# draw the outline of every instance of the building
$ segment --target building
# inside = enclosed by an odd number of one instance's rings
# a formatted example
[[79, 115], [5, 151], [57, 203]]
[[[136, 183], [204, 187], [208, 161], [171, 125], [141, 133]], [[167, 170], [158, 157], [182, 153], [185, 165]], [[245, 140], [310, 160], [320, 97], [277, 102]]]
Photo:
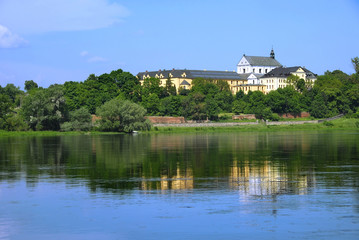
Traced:
[[172, 83], [176, 86], [177, 92], [180, 88], [187, 89], [191, 89], [192, 85], [192, 80], [196, 78], [201, 78], [213, 80], [223, 80], [227, 81], [233, 94], [236, 94], [239, 90], [243, 89], [248, 89], [247, 92], [250, 90], [252, 91], [259, 90], [266, 92], [265, 85], [260, 85], [261, 87], [254, 85], [243, 87], [244, 85], [248, 85], [248, 80], [246, 79], [250, 76], [247, 74], [238, 74], [234, 71], [217, 71], [201, 70], [173, 69], [171, 70], [164, 70], [140, 72], [137, 76], [141, 83], [141, 85], [146, 78], [151, 78], [151, 77], [160, 79], [161, 86], [165, 86], [167, 79], [170, 78]]
[[279, 67], [274, 69], [260, 77], [260, 83], [267, 86], [266, 87], [267, 93], [273, 90], [275, 90], [279, 88], [283, 88], [291, 84], [291, 83], [288, 82], [288, 77], [292, 75], [297, 76], [305, 81], [307, 86], [313, 85], [316, 79], [316, 75], [314, 73], [303, 67], [297, 66], [294, 67]]
[[272, 70], [278, 67], [279, 67], [283, 66], [275, 59], [275, 54], [273, 49], [272, 49], [269, 57], [253, 56], [247, 56], [244, 54], [237, 65], [237, 73], [240, 74], [246, 74], [248, 75], [247, 80], [248, 80], [248, 84], [260, 84], [259, 79], [264, 74], [268, 73]]
[[223, 80], [227, 81], [233, 94], [235, 94], [241, 90], [246, 94], [250, 91], [259, 91], [266, 93], [290, 85], [287, 78], [291, 75], [294, 75], [305, 80], [307, 86], [313, 84], [316, 79], [316, 75], [310, 71], [303, 67], [283, 67], [275, 58], [274, 50], [272, 49], [269, 57], [255, 56], [247, 56], [244, 54], [237, 65], [237, 72], [233, 71], [217, 71], [177, 69], [141, 72], [137, 74], [137, 77], [143, 85], [144, 79], [152, 77], [160, 79], [161, 83], [161, 86], [165, 86], [167, 79], [171, 79], [177, 90], [182, 89], [191, 89], [192, 85], [192, 80], [196, 78], [201, 78], [215, 80]]

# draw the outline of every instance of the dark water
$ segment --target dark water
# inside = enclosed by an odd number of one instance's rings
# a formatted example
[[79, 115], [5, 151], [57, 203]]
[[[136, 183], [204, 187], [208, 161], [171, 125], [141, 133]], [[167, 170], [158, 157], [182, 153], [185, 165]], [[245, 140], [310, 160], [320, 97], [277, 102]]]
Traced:
[[347, 132], [333, 131], [329, 132], [234, 133], [151, 135], [64, 136], [60, 137], [0, 137], [0, 239], [294, 239], [359, 239], [359, 132]]

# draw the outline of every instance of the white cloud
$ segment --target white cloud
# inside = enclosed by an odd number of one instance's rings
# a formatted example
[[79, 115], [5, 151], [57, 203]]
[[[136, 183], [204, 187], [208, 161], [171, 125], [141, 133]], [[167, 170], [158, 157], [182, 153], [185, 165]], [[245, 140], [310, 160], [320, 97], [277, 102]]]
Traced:
[[104, 62], [108, 61], [107, 59], [99, 56], [95, 56], [91, 55], [88, 51], [83, 51], [80, 53], [80, 57], [81, 56], [85, 58], [87, 62], [93, 63], [100, 62]]
[[41, 33], [53, 31], [68, 31], [87, 30], [103, 28], [122, 21], [129, 13], [127, 9], [117, 3], [111, 2], [107, 0], [32, 0], [0, 0], [0, 23], [7, 26], [18, 33], [24, 34]]
[[16, 48], [24, 45], [28, 42], [26, 41], [17, 35], [13, 33], [7, 28], [4, 26], [0, 25], [0, 48]]
[[98, 62], [105, 62], [108, 60], [102, 57], [96, 56], [93, 57], [90, 57], [87, 61], [91, 63]]
[[87, 51], [83, 51], [80, 53], [80, 57], [81, 55], [83, 57], [88, 55], [89, 53]]

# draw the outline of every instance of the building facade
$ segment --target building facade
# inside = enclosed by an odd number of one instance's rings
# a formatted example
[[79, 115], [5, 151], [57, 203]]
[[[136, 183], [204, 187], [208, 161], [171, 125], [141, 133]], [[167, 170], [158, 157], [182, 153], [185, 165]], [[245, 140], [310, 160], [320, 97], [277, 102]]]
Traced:
[[249, 74], [247, 80], [248, 80], [248, 84], [260, 84], [259, 79], [260, 77], [274, 69], [282, 66], [275, 58], [275, 54], [273, 49], [272, 49], [269, 57], [253, 56], [247, 56], [244, 54], [240, 60], [237, 65], [237, 73], [240, 74]]
[[151, 78], [151, 77], [160, 79], [161, 86], [165, 86], [167, 79], [171, 79], [172, 84], [176, 87], [177, 91], [181, 89], [191, 89], [193, 79], [197, 78], [201, 78], [213, 80], [224, 80], [228, 83], [233, 94], [235, 94], [241, 90], [246, 94], [250, 91], [259, 91], [266, 93], [279, 88], [283, 88], [291, 84], [287, 81], [289, 76], [293, 75], [305, 80], [307, 86], [312, 85], [316, 79], [316, 75], [310, 71], [303, 67], [283, 67], [275, 58], [274, 50], [272, 49], [269, 57], [251, 56], [247, 56], [244, 54], [237, 65], [237, 72], [233, 71], [218, 71], [196, 70], [178, 69], [140, 72], [141, 73], [136, 74], [142, 85], [146, 78]]
[[160, 79], [161, 86], [165, 86], [167, 79], [171, 79], [172, 84], [176, 87], [177, 91], [182, 88], [183, 89], [191, 89], [193, 79], [197, 78], [201, 78], [213, 80], [223, 80], [228, 83], [233, 94], [235, 94], [239, 91], [242, 90], [246, 92], [259, 90], [264, 93], [266, 92], [265, 85], [260, 85], [260, 87], [256, 85], [249, 85], [247, 78], [252, 74], [239, 74], [234, 71], [217, 71], [201, 70], [174, 69], [170, 70], [148, 71], [138, 73], [137, 76], [142, 85], [146, 78], [151, 78], [151, 77]]
[[260, 77], [260, 83], [264, 85], [266, 85], [266, 93], [267, 93], [273, 90], [277, 90], [279, 88], [283, 88], [287, 86], [293, 84], [288, 81], [288, 77], [292, 75], [299, 77], [299, 79], [303, 79], [305, 82], [307, 86], [312, 86], [314, 83], [316, 79], [316, 75], [312, 72], [305, 68], [303, 67], [298, 66], [294, 67], [279, 67], [274, 69]]

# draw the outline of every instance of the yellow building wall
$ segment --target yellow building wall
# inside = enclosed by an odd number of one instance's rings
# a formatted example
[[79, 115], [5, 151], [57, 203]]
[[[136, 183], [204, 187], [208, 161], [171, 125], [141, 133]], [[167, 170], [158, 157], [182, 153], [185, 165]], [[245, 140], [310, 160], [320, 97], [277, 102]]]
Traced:
[[[265, 85], [253, 85], [241, 86], [239, 85], [244, 85], [248, 83], [248, 81], [246, 80], [240, 80], [234, 79], [236, 80], [225, 80], [229, 85], [231, 91], [234, 95], [241, 90], [246, 94], [250, 91], [260, 91], [266, 94], [267, 90], [267, 86]], [[171, 78], [172, 83], [176, 88], [177, 92], [178, 92], [180, 88], [191, 89], [192, 87], [192, 80], [194, 79], [187, 78], [183, 77], [185, 78]], [[160, 83], [162, 87], [165, 87], [167, 79], [168, 78], [159, 78], [162, 76], [156, 76], [160, 79]], [[191, 85], [180, 85], [184, 80], [188, 82]], [[140, 80], [141, 85], [143, 85], [144, 80]], [[144, 77], [149, 79], [149, 76]]]

